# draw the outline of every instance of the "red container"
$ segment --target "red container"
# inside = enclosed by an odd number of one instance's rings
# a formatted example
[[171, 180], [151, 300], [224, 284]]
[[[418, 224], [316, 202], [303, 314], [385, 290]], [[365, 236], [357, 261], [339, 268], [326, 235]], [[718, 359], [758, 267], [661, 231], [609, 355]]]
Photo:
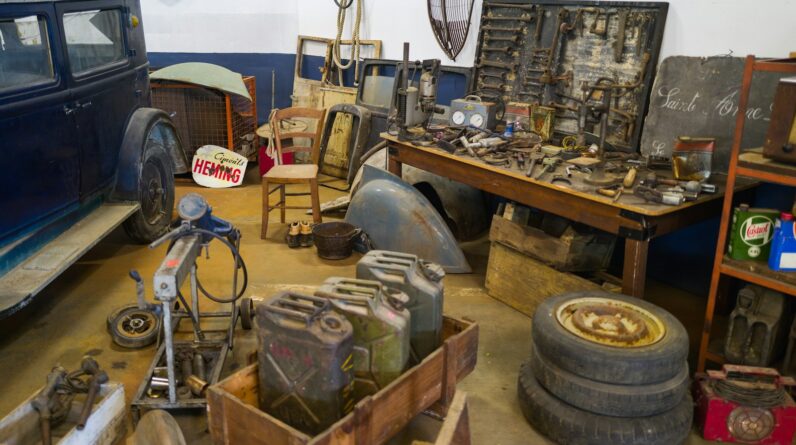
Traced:
[[[262, 176], [268, 172], [275, 164], [273, 159], [266, 154], [267, 146], [264, 145], [259, 147], [258, 154], [258, 163], [260, 176]], [[282, 157], [282, 164], [293, 164], [293, 153], [284, 153]]]

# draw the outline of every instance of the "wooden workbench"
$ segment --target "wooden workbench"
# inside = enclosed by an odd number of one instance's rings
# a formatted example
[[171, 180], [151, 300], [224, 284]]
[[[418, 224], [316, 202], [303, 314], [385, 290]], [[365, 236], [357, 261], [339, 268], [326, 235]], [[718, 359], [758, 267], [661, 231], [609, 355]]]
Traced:
[[[577, 183], [573, 186], [548, 182], [553, 174], [548, 174], [539, 180], [529, 178], [519, 171], [493, 166], [467, 156], [456, 156], [434, 147], [422, 147], [400, 141], [394, 136], [385, 133], [381, 136], [388, 142], [388, 170], [401, 177], [402, 164], [407, 164], [505, 198], [591, 226], [619, 236], [626, 239], [623, 272], [623, 293], [643, 298], [644, 292], [649, 243], [652, 238], [664, 235], [719, 214], [721, 210], [726, 175], [714, 175], [711, 180], [717, 187], [717, 194], [701, 194], [697, 200], [674, 206], [646, 202], [641, 198], [630, 194], [622, 195], [615, 204], [610, 198], [595, 194], [593, 186], [588, 189]], [[750, 188], [753, 183], [747, 183], [739, 188]]]

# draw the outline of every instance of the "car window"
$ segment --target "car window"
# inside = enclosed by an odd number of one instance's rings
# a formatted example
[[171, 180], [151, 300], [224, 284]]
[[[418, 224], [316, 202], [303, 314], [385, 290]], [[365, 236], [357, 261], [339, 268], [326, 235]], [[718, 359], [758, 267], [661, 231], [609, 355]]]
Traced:
[[64, 30], [71, 70], [75, 75], [100, 67], [116, 63], [126, 58], [121, 25], [121, 15], [119, 10], [93, 10], [68, 13], [64, 13], [63, 20]]
[[35, 15], [21, 18], [0, 18], [0, 91], [16, 89], [48, 81], [54, 79], [54, 72], [49, 42], [47, 24], [44, 17]]

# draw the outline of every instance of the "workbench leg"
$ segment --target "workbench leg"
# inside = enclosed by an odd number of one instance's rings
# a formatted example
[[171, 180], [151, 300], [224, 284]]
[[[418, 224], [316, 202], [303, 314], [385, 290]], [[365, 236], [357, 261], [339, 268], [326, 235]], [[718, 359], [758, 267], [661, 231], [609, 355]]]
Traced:
[[402, 177], [402, 163], [396, 160], [393, 156], [389, 155], [389, 150], [388, 152], [387, 163], [388, 171], [393, 174], [399, 177]]
[[634, 297], [643, 298], [644, 296], [649, 240], [642, 241], [629, 239], [625, 239], [625, 248], [623, 272], [623, 293]]

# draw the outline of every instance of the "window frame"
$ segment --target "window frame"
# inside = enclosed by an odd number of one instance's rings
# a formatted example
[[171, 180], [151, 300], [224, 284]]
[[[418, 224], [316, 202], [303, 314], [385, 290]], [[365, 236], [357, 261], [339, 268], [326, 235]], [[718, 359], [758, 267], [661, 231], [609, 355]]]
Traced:
[[[128, 8], [118, 1], [106, 1], [102, 2], [90, 1], [88, 2], [62, 2], [56, 3], [56, 13], [60, 31], [60, 36], [63, 43], [64, 63], [66, 72], [75, 83], [85, 83], [99, 77], [125, 69], [131, 64], [131, 58], [127, 23], [129, 19]], [[79, 72], [72, 72], [72, 63], [69, 54], [64, 18], [66, 14], [92, 11], [97, 10], [101, 11], [112, 10], [119, 11], [119, 20], [124, 57], [116, 62], [101, 65]]]
[[61, 81], [60, 61], [58, 47], [59, 43], [56, 39], [58, 32], [53, 26], [53, 17], [50, 10], [38, 8], [24, 8], [24, 7], [9, 14], [4, 13], [0, 15], [0, 20], [14, 20], [34, 16], [43, 19], [47, 33], [46, 38], [52, 72], [52, 77], [48, 79], [20, 85], [12, 86], [5, 88], [0, 88], [0, 97], [6, 97], [32, 91], [39, 91], [51, 87], [59, 85]]

